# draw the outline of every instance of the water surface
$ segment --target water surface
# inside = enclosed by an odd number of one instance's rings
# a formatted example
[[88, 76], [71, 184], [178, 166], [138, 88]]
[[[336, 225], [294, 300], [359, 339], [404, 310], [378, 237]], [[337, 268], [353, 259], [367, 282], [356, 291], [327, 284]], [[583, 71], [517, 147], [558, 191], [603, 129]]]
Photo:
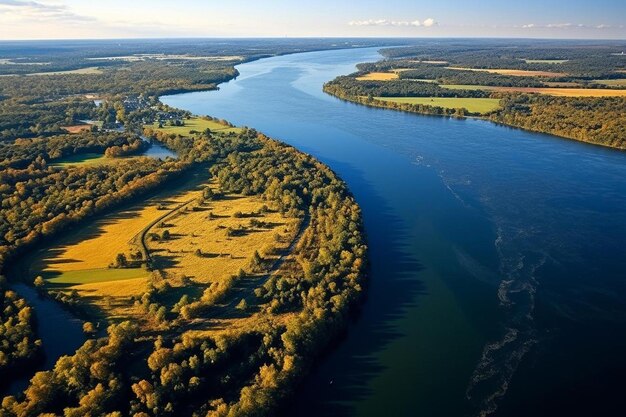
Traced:
[[285, 415], [424, 416], [505, 415], [613, 415], [624, 409], [626, 328], [626, 157], [624, 153], [545, 135], [530, 133], [478, 120], [460, 120], [416, 115], [346, 103], [322, 93], [322, 84], [338, 75], [353, 72], [355, 63], [379, 59], [374, 48], [289, 55], [243, 64], [238, 79], [221, 86], [221, 90], [162, 97], [165, 104], [256, 128], [310, 153], [331, 166], [346, 181], [362, 207], [370, 247], [371, 273], [367, 299], [361, 314], [339, 346], [320, 362]]

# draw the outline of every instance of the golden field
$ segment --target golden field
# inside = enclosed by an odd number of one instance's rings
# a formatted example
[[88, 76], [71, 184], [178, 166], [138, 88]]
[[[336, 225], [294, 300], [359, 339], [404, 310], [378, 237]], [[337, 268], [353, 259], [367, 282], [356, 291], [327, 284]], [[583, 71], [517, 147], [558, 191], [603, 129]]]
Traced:
[[356, 78], [357, 80], [364, 81], [386, 81], [398, 79], [399, 75], [397, 73], [381, 72], [372, 72], [365, 75]]

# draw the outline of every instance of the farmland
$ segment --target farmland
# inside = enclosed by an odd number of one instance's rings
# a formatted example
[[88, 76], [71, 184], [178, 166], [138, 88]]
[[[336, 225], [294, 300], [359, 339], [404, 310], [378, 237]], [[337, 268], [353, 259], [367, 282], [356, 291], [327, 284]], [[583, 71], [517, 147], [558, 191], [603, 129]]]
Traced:
[[376, 97], [377, 100], [399, 103], [416, 104], [441, 107], [449, 109], [453, 109], [464, 108], [473, 113], [488, 113], [499, 108], [499, 99], [483, 98], [460, 98], [438, 97]]
[[357, 80], [362, 81], [385, 81], [397, 79], [399, 78], [398, 73], [381, 72], [374, 72], [361, 76], [357, 77]]

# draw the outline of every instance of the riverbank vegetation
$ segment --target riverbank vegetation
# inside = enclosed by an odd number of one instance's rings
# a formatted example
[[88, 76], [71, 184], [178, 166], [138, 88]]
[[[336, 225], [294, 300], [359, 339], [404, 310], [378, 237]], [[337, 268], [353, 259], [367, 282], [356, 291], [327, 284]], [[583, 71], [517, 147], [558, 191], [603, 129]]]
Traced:
[[[36, 373], [24, 393], [3, 398], [0, 409], [1, 416], [32, 416], [44, 414], [83, 415], [268, 415], [294, 388], [318, 354], [342, 331], [362, 294], [365, 276], [366, 250], [359, 208], [341, 180], [327, 167], [311, 157], [250, 129], [235, 127], [224, 121], [200, 117], [161, 104], [155, 94], [211, 88], [236, 74], [232, 65], [252, 55], [229, 54], [229, 59], [134, 59], [104, 60], [98, 71], [31, 76], [30, 90], [23, 76], [12, 77], [0, 103], [1, 218], [0, 225], [0, 267], [14, 279], [23, 279], [82, 318], [89, 339], [74, 355], [61, 357], [53, 369]], [[42, 352], [33, 324], [36, 312], [0, 279], [3, 304], [0, 338], [0, 370], [14, 369]], [[141, 150], [145, 142], [137, 136], [141, 133], [177, 152], [178, 159], [124, 158]], [[74, 71], [58, 62], [49, 67], [55, 71]], [[67, 126], [91, 125], [90, 130], [66, 130]], [[88, 162], [97, 159], [116, 163]]]
[[325, 84], [324, 91], [339, 98], [367, 105], [417, 113], [459, 117], [471, 116], [484, 118], [500, 123], [615, 148], [626, 148], [626, 92], [624, 88], [626, 61], [614, 51], [620, 51], [625, 45], [608, 41], [601, 45], [571, 42], [551, 43], [547, 41], [529, 45], [522, 41], [513, 49], [494, 39], [478, 46], [468, 41], [444, 42], [436, 45], [426, 42], [417, 47], [383, 49], [381, 53], [388, 59], [373, 63], [358, 64], [358, 72], [347, 76], [341, 76]]

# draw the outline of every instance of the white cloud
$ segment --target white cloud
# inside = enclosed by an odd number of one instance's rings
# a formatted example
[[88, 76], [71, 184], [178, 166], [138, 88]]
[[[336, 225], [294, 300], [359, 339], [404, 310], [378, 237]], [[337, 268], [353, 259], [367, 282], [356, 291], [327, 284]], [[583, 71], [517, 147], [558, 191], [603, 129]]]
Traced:
[[423, 21], [423, 26], [427, 27], [436, 26], [438, 23], [432, 18], [427, 18], [427, 19]]
[[430, 27], [438, 24], [433, 18], [429, 18], [421, 22], [419, 20], [409, 21], [398, 21], [383, 19], [356, 20], [350, 21], [348, 24], [351, 26], [384, 26], [407, 27]]
[[0, 22], [9, 22], [32, 21], [40, 22], [45, 21], [58, 21], [66, 23], [77, 23], [94, 22], [94, 18], [77, 14], [73, 12], [63, 5], [48, 2], [34, 1], [4, 0], [0, 0]]
[[565, 23], [559, 23], [539, 24], [529, 23], [521, 26], [521, 28], [526, 29], [606, 29], [623, 28], [623, 25], [617, 26], [604, 24], [594, 25], [583, 24]]

